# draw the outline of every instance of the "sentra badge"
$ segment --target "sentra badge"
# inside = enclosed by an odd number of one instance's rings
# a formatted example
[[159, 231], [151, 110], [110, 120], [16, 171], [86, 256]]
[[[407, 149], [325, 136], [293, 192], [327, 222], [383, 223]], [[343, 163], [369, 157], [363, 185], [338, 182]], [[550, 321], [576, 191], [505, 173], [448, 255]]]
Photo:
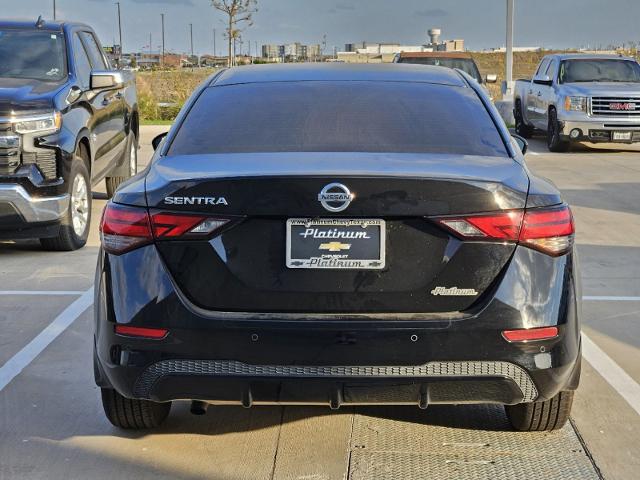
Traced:
[[228, 206], [227, 200], [223, 197], [164, 197], [164, 203], [170, 205], [223, 205]]

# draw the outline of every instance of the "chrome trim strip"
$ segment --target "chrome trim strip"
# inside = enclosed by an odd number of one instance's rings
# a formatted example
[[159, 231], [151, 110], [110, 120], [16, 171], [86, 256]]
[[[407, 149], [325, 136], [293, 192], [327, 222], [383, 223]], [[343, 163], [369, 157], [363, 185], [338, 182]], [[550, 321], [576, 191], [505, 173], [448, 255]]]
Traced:
[[19, 122], [30, 121], [35, 121], [48, 119], [55, 115], [55, 111], [50, 111], [52, 112], [46, 114], [30, 115], [26, 115], [22, 116], [20, 115], [16, 115], [8, 117], [0, 117], [0, 124], [5, 124], [9, 123], [11, 124]]
[[0, 203], [6, 203], [11, 204], [27, 223], [54, 221], [58, 220], [66, 214], [69, 202], [69, 194], [50, 197], [32, 197], [21, 185], [7, 184], [0, 184]]

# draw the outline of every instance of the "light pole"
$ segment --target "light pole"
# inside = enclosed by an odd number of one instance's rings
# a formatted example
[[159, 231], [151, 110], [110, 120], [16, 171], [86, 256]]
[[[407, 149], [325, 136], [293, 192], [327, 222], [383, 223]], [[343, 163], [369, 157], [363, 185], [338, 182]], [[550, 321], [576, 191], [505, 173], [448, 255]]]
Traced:
[[56, 10], [56, 0], [53, 0], [53, 20], [55, 21], [57, 19]]
[[214, 59], [217, 55], [216, 46], [216, 30], [214, 27], [213, 32], [213, 55]]
[[191, 23], [189, 24], [190, 30], [190, 39], [191, 53], [191, 57], [194, 57], [194, 53], [193, 36], [193, 24]]
[[162, 48], [161, 61], [161, 65], [164, 66], [165, 48], [165, 33], [164, 18], [165, 14], [161, 12], [161, 16], [162, 34]]
[[514, 19], [514, 0], [507, 0], [506, 32], [506, 44], [505, 75], [505, 86], [503, 90], [503, 99], [511, 99], [513, 95], [513, 41]]
[[[192, 62], [195, 56], [194, 50], [193, 33], [193, 24], [191, 23], [189, 24], [190, 30], [190, 35], [191, 55], [191, 60]], [[198, 56], [196, 60], [197, 60], [197, 65], [199, 69], [200, 66], [200, 57]]]
[[121, 16], [121, 12], [120, 1], [116, 2], [118, 15], [119, 38], [119, 46], [118, 63], [118, 67], [121, 68], [122, 58], [123, 47], [122, 42], [122, 35]]

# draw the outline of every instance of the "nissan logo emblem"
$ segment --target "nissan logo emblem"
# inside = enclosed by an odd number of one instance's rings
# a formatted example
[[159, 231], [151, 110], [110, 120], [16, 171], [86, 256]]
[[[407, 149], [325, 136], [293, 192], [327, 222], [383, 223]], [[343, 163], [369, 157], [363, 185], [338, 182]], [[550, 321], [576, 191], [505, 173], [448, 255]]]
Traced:
[[345, 210], [350, 204], [355, 197], [346, 186], [340, 183], [330, 183], [322, 189], [318, 196], [318, 200], [327, 211], [334, 212], [340, 212]]

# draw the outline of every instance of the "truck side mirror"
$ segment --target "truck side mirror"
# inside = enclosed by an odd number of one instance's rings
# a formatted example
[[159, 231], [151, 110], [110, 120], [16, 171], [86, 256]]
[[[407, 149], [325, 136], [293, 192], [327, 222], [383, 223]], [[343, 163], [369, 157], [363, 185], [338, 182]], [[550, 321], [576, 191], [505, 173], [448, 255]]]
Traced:
[[541, 76], [534, 78], [533, 82], [537, 84], [544, 85], [548, 85], [548, 86], [552, 85], [552, 79], [547, 75], [541, 75]]
[[152, 142], [152, 146], [155, 152], [165, 138], [167, 136], [168, 132], [164, 132], [160, 134], [153, 138]]
[[123, 74], [118, 71], [92, 71], [90, 78], [90, 90], [113, 89], [118, 89], [124, 87], [124, 81]]
[[487, 74], [485, 79], [486, 83], [496, 83], [497, 81], [497, 74]]

